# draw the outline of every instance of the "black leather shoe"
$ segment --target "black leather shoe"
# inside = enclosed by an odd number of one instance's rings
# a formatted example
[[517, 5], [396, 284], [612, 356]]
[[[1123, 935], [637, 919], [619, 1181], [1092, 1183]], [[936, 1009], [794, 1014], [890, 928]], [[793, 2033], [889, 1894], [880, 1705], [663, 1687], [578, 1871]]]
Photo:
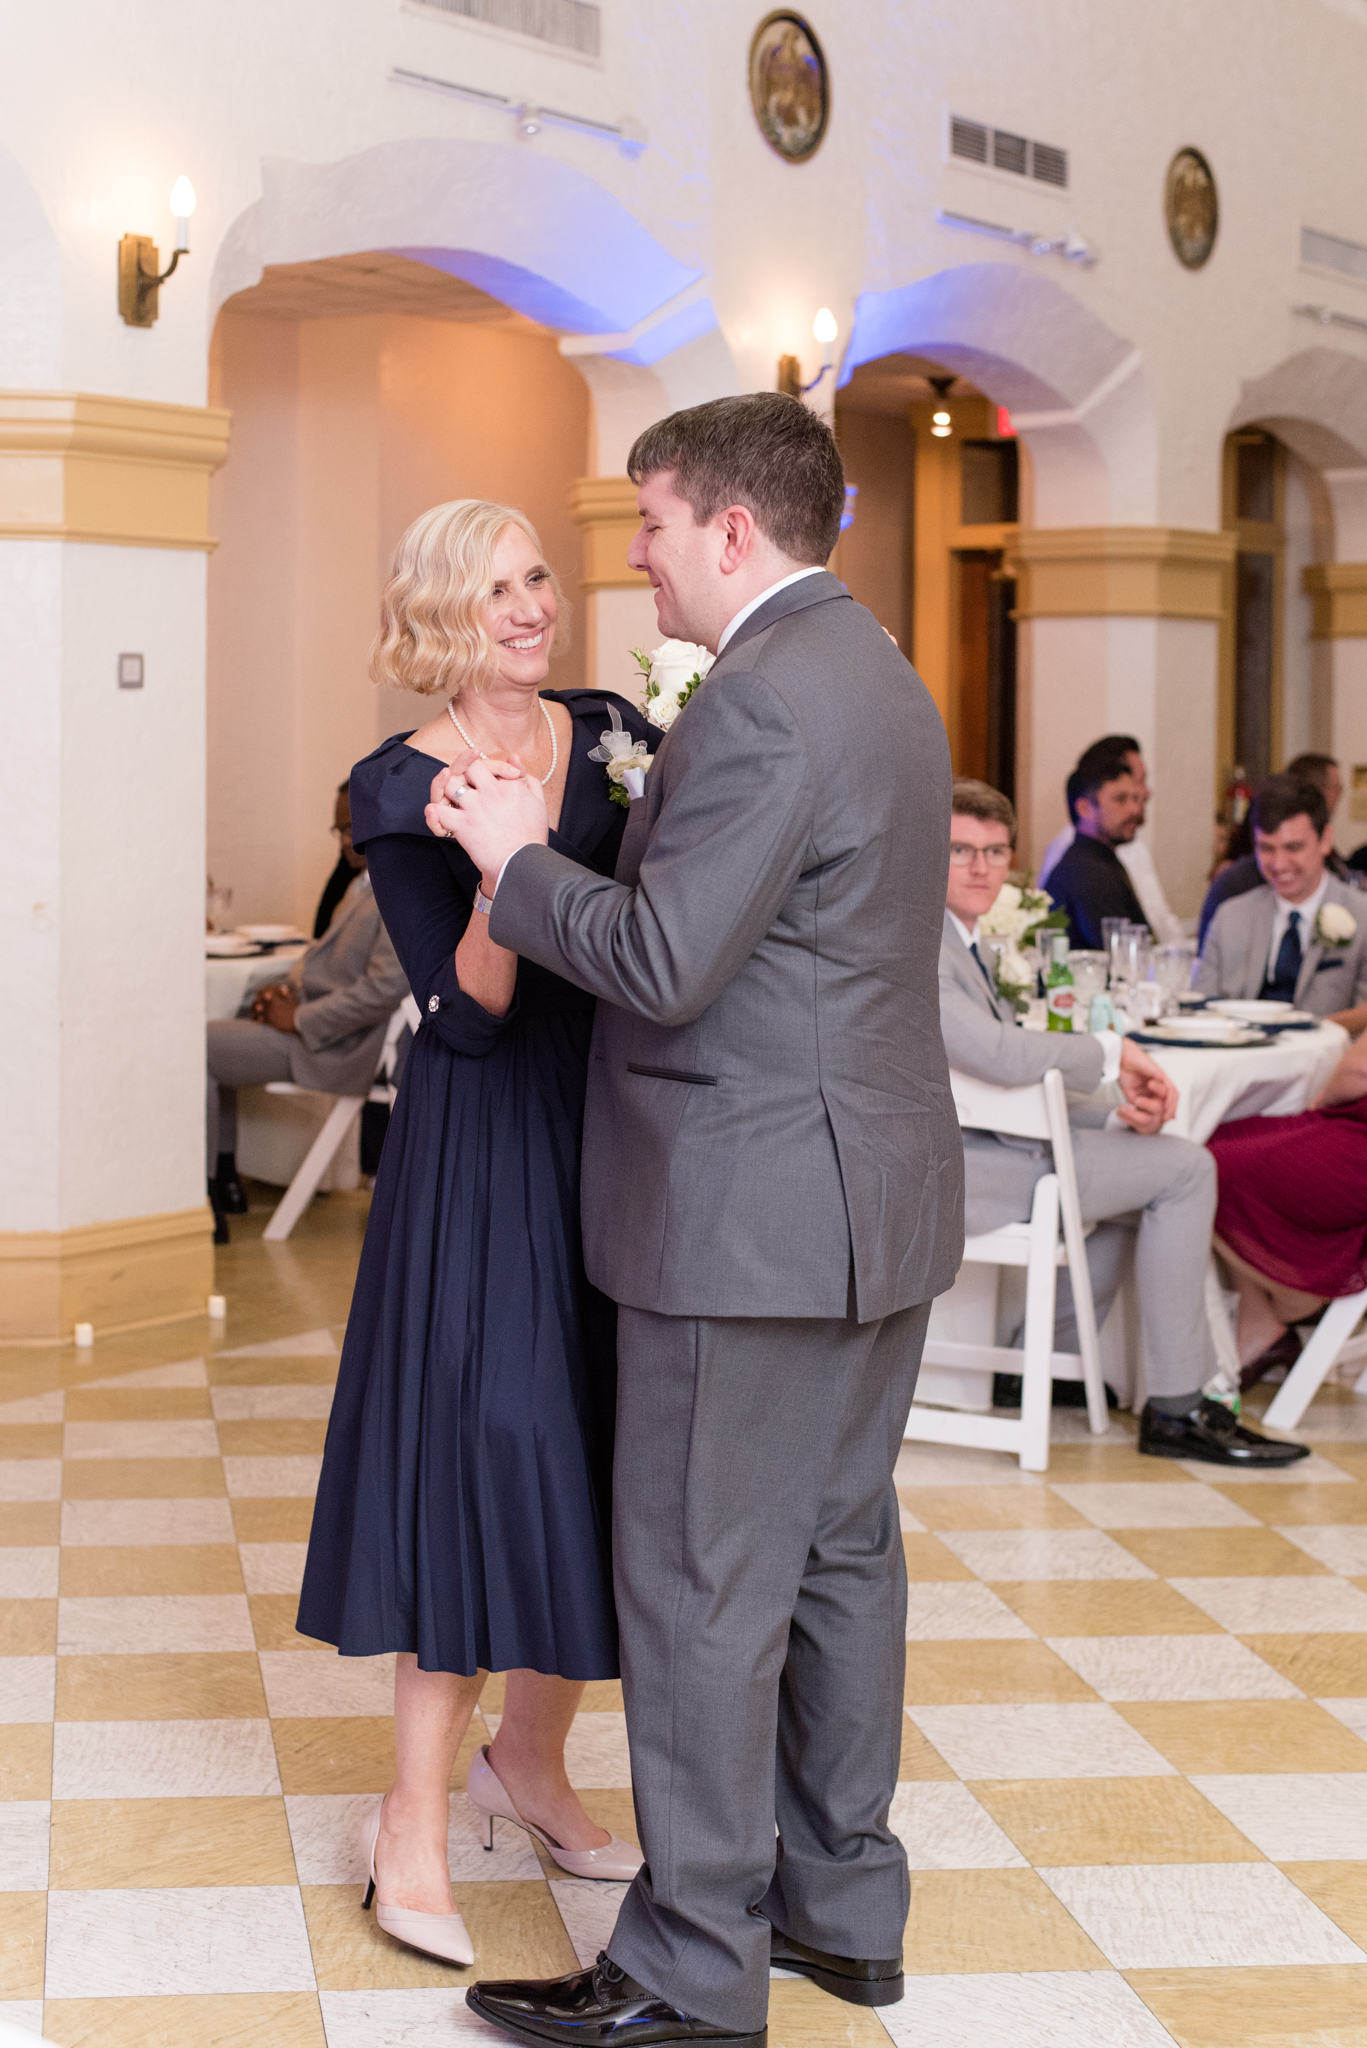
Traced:
[[[1021, 1374], [995, 1373], [993, 1377], [992, 1407], [1007, 1409], [1020, 1409], [1022, 1402], [1023, 1381]], [[1085, 1409], [1087, 1404], [1086, 1389], [1083, 1381], [1053, 1381], [1051, 1403], [1054, 1409]], [[1116, 1410], [1119, 1405], [1118, 1394], [1108, 1383], [1104, 1383], [1108, 1410]]]
[[1294, 1327], [1288, 1327], [1279, 1338], [1266, 1348], [1249, 1364], [1240, 1370], [1240, 1390], [1246, 1392], [1276, 1368], [1281, 1367], [1287, 1372], [1294, 1366], [1303, 1347], [1301, 1337]]
[[770, 1966], [802, 1974], [836, 1997], [862, 2006], [882, 2006], [901, 2001], [905, 1991], [901, 1956], [890, 1960], [866, 1960], [846, 1958], [809, 1947], [773, 1928], [771, 1939]]
[[584, 2048], [613, 2043], [613, 2048], [654, 2048], [654, 2044], [701, 2042], [723, 2044], [723, 2048], [767, 2048], [767, 2029], [738, 2033], [685, 2014], [644, 1988], [601, 1952], [594, 1967], [549, 1981], [508, 1980], [477, 1983], [466, 1992], [466, 2005], [484, 2019], [522, 2040], [584, 2044]]
[[216, 1246], [229, 1245], [230, 1239], [226, 1218], [220, 1203], [217, 1182], [211, 1179], [207, 1184], [208, 1201], [212, 1211], [214, 1227], [212, 1241]]
[[1138, 1446], [1140, 1453], [1176, 1459], [1192, 1459], [1239, 1468], [1287, 1466], [1309, 1455], [1309, 1446], [1271, 1440], [1244, 1426], [1226, 1405], [1203, 1396], [1188, 1413], [1174, 1416], [1158, 1411], [1151, 1400], [1146, 1404], [1140, 1419]]
[[248, 1213], [249, 1203], [237, 1171], [233, 1154], [219, 1154], [215, 1178], [218, 1195], [217, 1205], [225, 1215], [244, 1215]]

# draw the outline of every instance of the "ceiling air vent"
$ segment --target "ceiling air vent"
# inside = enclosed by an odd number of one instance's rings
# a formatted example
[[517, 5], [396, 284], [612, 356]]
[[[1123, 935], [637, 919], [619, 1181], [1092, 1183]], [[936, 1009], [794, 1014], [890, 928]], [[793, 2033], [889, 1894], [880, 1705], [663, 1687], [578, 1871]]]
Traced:
[[1068, 183], [1067, 151], [957, 115], [950, 115], [950, 154], [952, 158], [984, 165], [1059, 188], [1066, 188]]
[[518, 33], [581, 55], [596, 58], [601, 54], [601, 8], [590, 0], [422, 0], [422, 4], [453, 16]]
[[1367, 282], [1367, 247], [1309, 228], [1301, 228], [1301, 262], [1329, 269], [1363, 282]]

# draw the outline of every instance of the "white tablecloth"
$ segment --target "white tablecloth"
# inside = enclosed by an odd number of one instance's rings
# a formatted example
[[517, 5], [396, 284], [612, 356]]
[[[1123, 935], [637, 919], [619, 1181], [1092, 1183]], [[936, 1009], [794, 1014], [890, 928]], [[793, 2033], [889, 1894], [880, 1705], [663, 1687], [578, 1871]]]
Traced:
[[1348, 1044], [1348, 1035], [1339, 1025], [1326, 1022], [1313, 1031], [1280, 1033], [1267, 1047], [1192, 1049], [1145, 1044], [1143, 1048], [1169, 1076], [1180, 1090], [1177, 1114], [1165, 1127], [1166, 1133], [1204, 1143], [1221, 1123], [1253, 1115], [1289, 1115], [1301, 1112], [1328, 1077]]
[[206, 957], [206, 1017], [211, 1021], [234, 1017], [251, 990], [268, 982], [285, 979], [291, 965], [306, 949], [306, 941], [294, 945], [278, 947], [269, 952], [237, 957]]

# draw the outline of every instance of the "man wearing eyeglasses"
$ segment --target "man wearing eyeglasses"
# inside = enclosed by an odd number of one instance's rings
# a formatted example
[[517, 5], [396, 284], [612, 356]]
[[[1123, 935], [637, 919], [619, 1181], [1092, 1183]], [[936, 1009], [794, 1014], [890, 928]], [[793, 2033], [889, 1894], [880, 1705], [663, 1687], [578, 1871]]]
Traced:
[[[1263, 1439], [1201, 1390], [1216, 1367], [1203, 1299], [1216, 1200], [1214, 1161], [1202, 1146], [1160, 1132], [1176, 1109], [1176, 1089], [1140, 1047], [1112, 1032], [1038, 1033], [1018, 1029], [1011, 1005], [997, 993], [989, 951], [980, 944], [980, 921], [994, 905], [1012, 865], [1016, 835], [1015, 810], [1005, 797], [981, 782], [959, 779], [953, 785], [950, 858], [940, 961], [941, 1029], [951, 1069], [1003, 1087], [1030, 1085], [1057, 1068], [1065, 1079], [1083, 1220], [1090, 1225], [1088, 1262], [1099, 1323], [1106, 1317], [1131, 1250], [1135, 1260], [1148, 1396], [1140, 1421], [1138, 1449], [1148, 1454], [1245, 1468], [1285, 1465], [1306, 1454], [1302, 1447]], [[1053, 1167], [1047, 1144], [965, 1129], [965, 1224], [969, 1237], [1030, 1217], [1035, 1183]], [[1067, 1273], [1059, 1279], [1055, 1348], [1075, 1352], [1079, 1345]]]

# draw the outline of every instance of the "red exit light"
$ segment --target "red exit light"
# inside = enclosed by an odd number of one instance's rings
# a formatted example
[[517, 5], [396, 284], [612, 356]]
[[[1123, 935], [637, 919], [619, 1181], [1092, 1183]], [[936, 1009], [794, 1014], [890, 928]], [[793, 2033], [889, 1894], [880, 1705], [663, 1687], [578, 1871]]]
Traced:
[[1000, 406], [997, 410], [997, 433], [1000, 438], [1015, 438], [1016, 430], [1013, 424], [1008, 409]]

